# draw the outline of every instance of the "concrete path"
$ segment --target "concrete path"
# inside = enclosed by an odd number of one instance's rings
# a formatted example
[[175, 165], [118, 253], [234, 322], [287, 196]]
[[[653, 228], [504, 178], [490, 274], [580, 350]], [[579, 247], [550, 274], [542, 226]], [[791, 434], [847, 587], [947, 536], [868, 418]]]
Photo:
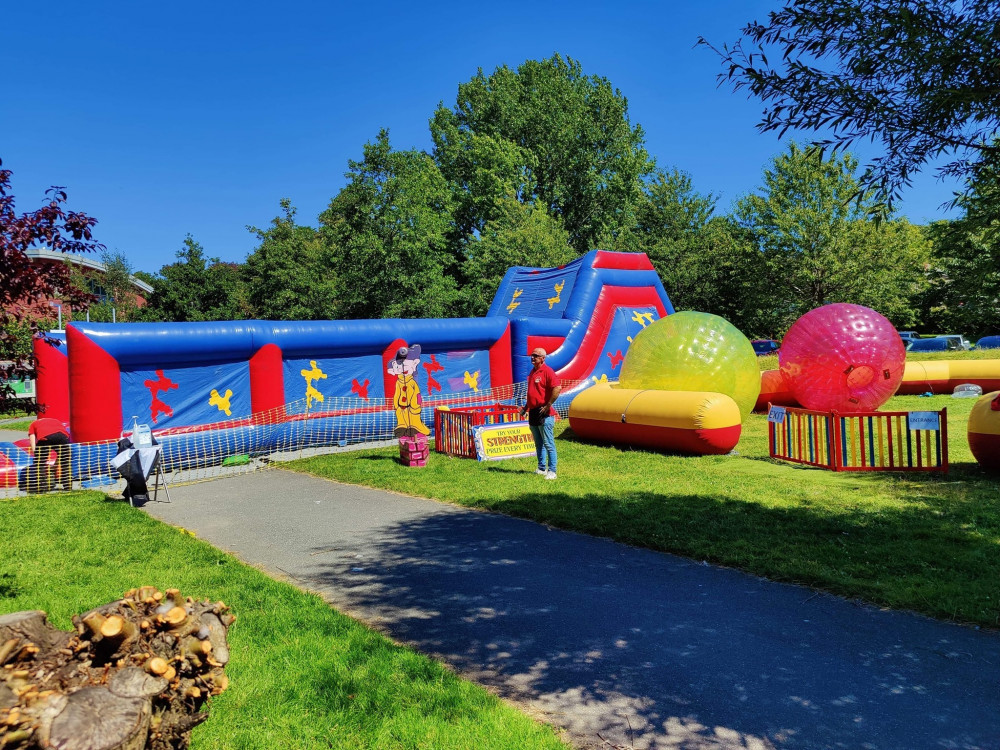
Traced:
[[[565, 730], [577, 746], [691, 749], [834, 748], [892, 750], [1000, 748], [1000, 635], [865, 606], [795, 586], [775, 584], [739, 572], [428, 500], [325, 481], [280, 469], [169, 490], [172, 503], [148, 503], [149, 514], [193, 531], [215, 545], [323, 596], [336, 608], [452, 666], [460, 673], [527, 707], [532, 714]], [[558, 482], [545, 484], [546, 491], [559, 492]]]

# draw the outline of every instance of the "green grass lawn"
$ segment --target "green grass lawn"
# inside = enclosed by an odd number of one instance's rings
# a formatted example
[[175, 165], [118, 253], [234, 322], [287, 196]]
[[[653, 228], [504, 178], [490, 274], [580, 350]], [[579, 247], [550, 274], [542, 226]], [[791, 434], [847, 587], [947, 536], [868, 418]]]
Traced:
[[735, 567], [776, 580], [798, 582], [891, 607], [916, 610], [940, 618], [994, 627], [1000, 622], [1000, 479], [985, 474], [971, 458], [965, 435], [968, 415], [975, 399], [910, 397], [892, 398], [886, 410], [935, 410], [947, 406], [951, 465], [949, 475], [835, 473], [783, 463], [767, 458], [766, 417], [754, 414], [745, 425], [736, 456], [685, 457], [591, 445], [575, 439], [564, 420], [558, 425], [559, 479], [551, 483], [534, 474], [533, 458], [485, 463], [433, 454], [425, 469], [407, 469], [397, 462], [394, 448], [328, 455], [292, 462], [291, 467], [332, 479], [397, 491], [524, 518], [640, 546]]
[[8, 422], [4, 422], [0, 425], [0, 429], [14, 431], [27, 431], [34, 420], [32, 417], [27, 419]]
[[69, 630], [71, 615], [118, 598], [128, 589], [145, 584], [180, 588], [184, 594], [227, 602], [239, 617], [231, 630], [230, 688], [212, 701], [209, 720], [194, 730], [192, 748], [201, 749], [347, 748], [485, 750], [564, 749], [553, 729], [535, 722], [481, 688], [459, 678], [439, 664], [393, 643], [333, 610], [319, 598], [275, 580], [175, 528], [93, 491], [0, 500], [0, 614], [27, 609], [45, 609], [54, 625]]
[[[801, 582], [846, 596], [992, 628], [1000, 625], [1000, 478], [988, 476], [973, 462], [965, 439], [966, 419], [975, 399], [893, 398], [886, 410], [929, 410], [948, 406], [952, 471], [946, 476], [891, 474], [838, 474], [781, 463], [767, 458], [765, 417], [756, 414], [747, 421], [735, 456], [683, 457], [591, 445], [575, 439], [563, 421], [557, 429], [560, 456], [559, 479], [551, 483], [534, 474], [533, 459], [486, 463], [433, 455], [425, 469], [406, 469], [397, 462], [394, 448], [342, 453], [296, 461], [293, 467], [329, 478], [423, 496], [510, 515], [739, 568], [777, 580]], [[145, 584], [180, 588], [187, 594], [226, 601], [240, 617], [231, 631], [230, 689], [213, 702], [210, 720], [194, 731], [194, 748], [471, 748], [495, 750], [563, 747], [556, 734], [432, 661], [390, 642], [330, 608], [318, 598], [273, 579], [196, 539], [93, 491], [0, 500], [0, 613], [36, 608], [46, 610], [57, 627], [69, 628], [71, 615], [119, 597], [125, 590]], [[922, 355], [920, 359], [977, 357], [976, 351], [960, 356]], [[761, 368], [777, 367], [777, 357], [761, 358]]]

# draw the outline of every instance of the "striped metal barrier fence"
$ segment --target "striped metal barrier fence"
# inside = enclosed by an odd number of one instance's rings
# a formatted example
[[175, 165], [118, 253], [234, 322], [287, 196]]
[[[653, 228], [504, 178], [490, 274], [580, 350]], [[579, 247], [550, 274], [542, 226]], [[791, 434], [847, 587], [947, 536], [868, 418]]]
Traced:
[[789, 407], [771, 406], [768, 415], [769, 454], [773, 458], [838, 471], [948, 472], [947, 410], [911, 412], [868, 412], [857, 414], [841, 415], [836, 412], [821, 412]]

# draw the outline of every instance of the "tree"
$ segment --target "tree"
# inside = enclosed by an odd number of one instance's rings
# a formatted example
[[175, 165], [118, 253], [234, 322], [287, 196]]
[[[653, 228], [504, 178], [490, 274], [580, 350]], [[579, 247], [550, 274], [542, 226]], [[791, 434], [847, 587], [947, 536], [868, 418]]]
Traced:
[[421, 317], [443, 317], [451, 313], [456, 302], [455, 260], [449, 250], [448, 238], [452, 225], [454, 202], [447, 183], [429, 155], [416, 150], [396, 151], [390, 145], [388, 131], [381, 130], [375, 142], [365, 144], [363, 160], [349, 162], [348, 183], [320, 216], [324, 234], [334, 256], [337, 273], [337, 299], [339, 315], [346, 318]]
[[966, 211], [958, 220], [935, 222], [929, 229], [933, 244], [933, 258], [928, 271], [929, 287], [918, 303], [925, 312], [920, 324], [927, 330], [956, 330], [975, 337], [997, 333], [1000, 316], [1000, 168], [995, 159], [982, 161], [970, 178], [966, 194], [960, 198], [959, 205]]
[[760, 280], [768, 285], [778, 317], [776, 324], [781, 331], [803, 313], [830, 302], [852, 302], [874, 308], [902, 325], [910, 322], [914, 314], [911, 299], [920, 286], [929, 249], [919, 232], [901, 220], [875, 224], [867, 219], [875, 198], [860, 189], [854, 174], [858, 162], [849, 154], [833, 154], [826, 160], [817, 148], [802, 148], [791, 142], [788, 151], [776, 157], [765, 172], [762, 192], [744, 197], [737, 204], [736, 219], [754, 234], [759, 248], [767, 260], [768, 278]]
[[690, 241], [667, 244], [654, 251], [657, 269], [676, 309], [711, 313], [723, 317], [751, 338], [768, 338], [781, 328], [779, 309], [772, 287], [769, 260], [760, 250], [754, 233], [728, 216], [711, 218]]
[[188, 233], [181, 249], [176, 252], [177, 262], [163, 266], [150, 282], [154, 290], [140, 314], [144, 320], [168, 321], [175, 322], [242, 319], [249, 317], [238, 266], [222, 262], [217, 258], [207, 258], [203, 246]]
[[515, 71], [503, 65], [487, 77], [481, 69], [473, 79], [460, 85], [454, 108], [439, 107], [431, 122], [437, 164], [458, 193], [457, 227], [464, 237], [481, 230], [502, 211], [500, 204], [512, 194], [527, 205], [539, 202], [560, 218], [578, 254], [590, 250], [599, 237], [615, 233], [629, 225], [628, 209], [641, 197], [642, 178], [652, 172], [653, 163], [645, 149], [643, 130], [629, 121], [627, 99], [605, 78], [584, 75], [579, 62], [556, 55], [543, 61], [528, 60]]
[[[36, 309], [52, 298], [58, 298], [74, 307], [86, 306], [94, 297], [72, 286], [67, 268], [57, 264], [48, 267], [43, 271], [26, 256], [26, 251], [39, 245], [61, 252], [90, 252], [103, 250], [104, 246], [93, 240], [93, 228], [97, 222], [86, 214], [66, 210], [67, 193], [60, 187], [53, 187], [46, 191], [46, 203], [34, 211], [18, 215], [15, 210], [15, 200], [11, 190], [11, 170], [3, 169], [0, 161], [0, 411], [7, 411], [15, 407], [13, 389], [3, 381], [33, 377], [34, 358], [25, 356], [18, 344], [24, 338], [17, 324], [24, 324], [33, 335], [41, 331]], [[35, 404], [19, 401], [15, 406], [32, 408]]]
[[1000, 148], [994, 141], [1000, 119], [1000, 41], [995, 0], [793, 0], [769, 15], [767, 23], [750, 22], [735, 45], [718, 50], [725, 68], [718, 79], [765, 102], [764, 116], [757, 127], [762, 131], [808, 130], [829, 133], [816, 143], [837, 150], [845, 150], [861, 138], [881, 141], [885, 154], [873, 160], [858, 186], [891, 206], [914, 173], [930, 160], [945, 154], [955, 159], [939, 169], [940, 174], [965, 177], [984, 159], [1000, 155]]
[[505, 273], [511, 266], [554, 267], [570, 262], [576, 255], [569, 243], [569, 237], [558, 218], [552, 217], [541, 204], [524, 204], [512, 197], [499, 204], [499, 215], [488, 222], [478, 237], [468, 247], [468, 256], [463, 266], [463, 276], [467, 280], [463, 288], [464, 314], [471, 317], [484, 315], [488, 310]]
[[[717, 199], [712, 195], [703, 195], [694, 190], [690, 176], [677, 170], [667, 172], [657, 170], [645, 183], [642, 198], [634, 209], [634, 225], [630, 231], [620, 233], [617, 239], [609, 237], [603, 245], [611, 249], [646, 252], [654, 266], [664, 280], [686, 263], [700, 264], [704, 241], [703, 235], [714, 212]], [[677, 288], [672, 286], [668, 289], [673, 296]]]
[[316, 229], [295, 223], [296, 210], [286, 197], [279, 201], [284, 216], [275, 217], [268, 229], [247, 228], [257, 236], [260, 243], [246, 261], [243, 273], [249, 304], [255, 317], [274, 320], [320, 320], [338, 317], [336, 294], [336, 266], [331, 253]]
[[[94, 304], [90, 305], [88, 312], [91, 320], [103, 322], [128, 322], [136, 320], [140, 309], [136, 297], [131, 265], [125, 255], [119, 251], [103, 251], [102, 262], [106, 268], [100, 279], [95, 281], [102, 293]], [[85, 288], [90, 287], [90, 279], [86, 274], [74, 275], [75, 282]]]

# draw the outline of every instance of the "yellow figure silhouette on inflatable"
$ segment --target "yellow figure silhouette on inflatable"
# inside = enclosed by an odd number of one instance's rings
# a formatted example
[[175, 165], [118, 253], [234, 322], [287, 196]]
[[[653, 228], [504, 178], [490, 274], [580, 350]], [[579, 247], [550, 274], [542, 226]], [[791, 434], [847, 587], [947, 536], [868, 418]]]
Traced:
[[306, 406], [307, 410], [311, 405], [313, 399], [319, 402], [324, 402], [324, 397], [320, 391], [312, 385], [314, 380], [322, 379], [326, 379], [327, 375], [318, 367], [315, 360], [310, 360], [311, 369], [307, 370], [306, 369], [300, 370], [300, 373], [306, 381], [306, 398], [307, 402]]
[[556, 293], [554, 297], [547, 298], [548, 305], [548, 309], [552, 309], [554, 305], [561, 301], [561, 293], [565, 285], [565, 279], [563, 281], [554, 285], [554, 289]]
[[219, 410], [224, 412], [227, 416], [231, 416], [231, 411], [230, 400], [233, 393], [231, 389], [226, 389], [224, 396], [219, 394], [218, 389], [212, 389], [210, 395], [209, 404], [216, 406]]
[[463, 380], [474, 392], [478, 392], [478, 380], [480, 373], [478, 370], [473, 373], [465, 371]]
[[521, 303], [517, 299], [522, 293], [522, 289], [516, 289], [513, 293], [512, 299], [510, 304], [506, 308], [509, 313], [512, 313]]
[[421, 345], [415, 344], [409, 347], [400, 347], [395, 357], [389, 364], [386, 372], [396, 376], [395, 392], [392, 398], [397, 420], [394, 436], [398, 437], [405, 436], [413, 437], [417, 434], [429, 435], [430, 429], [422, 422], [420, 389], [414, 374], [420, 361]]
[[640, 324], [642, 328], [644, 328], [652, 323], [653, 313], [642, 313], [637, 310], [633, 312], [632, 320]]

